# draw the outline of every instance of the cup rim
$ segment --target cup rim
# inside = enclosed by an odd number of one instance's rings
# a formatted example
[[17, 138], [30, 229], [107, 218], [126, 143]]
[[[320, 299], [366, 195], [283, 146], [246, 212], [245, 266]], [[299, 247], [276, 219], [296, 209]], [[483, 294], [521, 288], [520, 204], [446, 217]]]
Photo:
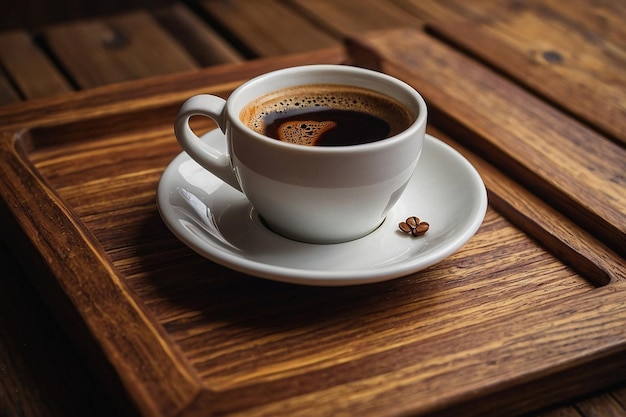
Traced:
[[[281, 149], [297, 152], [320, 153], [354, 153], [375, 151], [390, 146], [399, 141], [406, 140], [413, 135], [418, 133], [421, 127], [426, 124], [427, 114], [427, 105], [420, 93], [414, 88], [405, 82], [389, 75], [376, 71], [354, 66], [338, 64], [316, 64], [291, 67], [277, 70], [257, 76], [247, 81], [234, 90], [227, 101], [227, 121], [256, 139], [270, 146], [274, 146]], [[397, 88], [409, 92], [417, 105], [417, 117], [404, 131], [384, 139], [367, 143], [352, 145], [326, 146], [305, 146], [277, 140], [270, 138], [251, 129], [239, 119], [239, 114], [244, 106], [252, 100], [248, 100], [237, 109], [235, 105], [239, 96], [245, 93], [248, 89], [265, 82], [269, 77], [274, 78], [313, 70], [319, 72], [334, 73], [338, 72], [347, 75], [354, 75], [358, 77], [369, 77], [373, 76], [387, 84], [393, 85]], [[291, 86], [287, 84], [275, 89], [277, 90]], [[389, 94], [385, 91], [375, 90], [384, 94]], [[323, 81], [324, 84], [332, 84], [332, 82]], [[276, 90], [270, 89], [266, 93]]]

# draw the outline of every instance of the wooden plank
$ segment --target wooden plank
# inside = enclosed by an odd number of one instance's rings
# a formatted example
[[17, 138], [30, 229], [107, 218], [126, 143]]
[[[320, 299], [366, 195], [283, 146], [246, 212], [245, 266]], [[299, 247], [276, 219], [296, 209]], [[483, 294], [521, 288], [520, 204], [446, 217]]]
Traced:
[[509, 75], [604, 134], [621, 143], [626, 145], [626, 34], [626, 2], [609, 0], [579, 0], [568, 2], [567, 7], [559, 0], [543, 0], [494, 2], [486, 0], [468, 2], [460, 0], [441, 2], [434, 0], [402, 0], [403, 5], [426, 20], [433, 31], [450, 42], [468, 51]]
[[579, 410], [584, 417], [590, 416], [615, 417], [620, 417], [626, 415], [626, 407], [618, 402], [612, 395], [607, 393], [581, 401], [576, 404], [577, 409]]
[[422, 21], [391, 2], [374, 0], [348, 1], [318, 0], [314, 1], [300, 0], [289, 0], [287, 1], [299, 10], [312, 21], [339, 39], [366, 31], [404, 27], [415, 27], [421, 25]]
[[611, 395], [622, 407], [622, 408], [626, 409], [626, 385], [622, 384], [621, 386], [611, 391]]
[[[110, 100], [118, 95], [131, 97], [139, 103], [149, 97], [154, 106], [158, 106], [178, 100], [178, 106], [191, 95], [201, 93], [208, 80], [218, 80], [231, 83], [235, 86], [251, 74], [258, 75], [268, 71], [291, 66], [310, 64], [341, 64], [348, 58], [343, 48], [338, 47], [279, 57], [263, 58], [246, 62], [239, 65], [235, 64], [210, 67], [197, 72], [180, 73], [135, 81], [129, 84], [123, 83], [76, 92], [64, 97], [52, 97], [42, 101], [28, 101], [0, 108], [1, 128], [6, 129], [15, 129], [27, 122], [35, 127], [50, 124], [53, 120], [69, 122], [75, 118], [74, 113], [76, 108], [83, 109], [85, 117], [94, 118], [115, 111], [117, 105]], [[90, 109], [98, 109], [98, 113], [90, 113]]]
[[148, 12], [137, 11], [131, 13], [104, 18], [57, 25], [44, 28], [43, 33], [50, 47], [80, 87], [86, 88], [124, 81], [195, 69], [199, 66], [193, 59], [158, 23]]
[[46, 55], [35, 43], [30, 35], [23, 31], [0, 32], [0, 62], [13, 81], [25, 98], [40, 98], [72, 91], [71, 85]]
[[119, 0], [97, 1], [57, 0], [53, 1], [41, 0], [33, 0], [26, 2], [11, 2], [3, 1], [2, 14], [0, 14], [0, 26], [4, 28], [23, 28], [36, 29], [50, 24], [90, 18], [141, 9], [155, 7], [168, 4], [171, 0]]
[[327, 47], [337, 46], [341, 43], [329, 35], [321, 28], [316, 26], [289, 6], [278, 0], [238, 1], [205, 0], [200, 3], [212, 17], [229, 31], [256, 56], [275, 56], [284, 54], [300, 52]]
[[[626, 162], [626, 150], [566, 116], [514, 84], [446, 45], [418, 31], [401, 29], [354, 40], [353, 48], [361, 60], [409, 81], [424, 95], [432, 110], [430, 115], [445, 119], [450, 130], [465, 138], [466, 144], [496, 165], [510, 173], [539, 195], [622, 255], [626, 246], [626, 178], [623, 173]], [[420, 53], [407, 54], [407, 50]]]
[[567, 406], [556, 409], [547, 411], [536, 415], [535, 417], [585, 417], [587, 416], [582, 416], [574, 406]]
[[243, 61], [244, 57], [240, 53], [205, 22], [203, 21], [185, 5], [181, 3], [175, 3], [175, 4], [153, 11], [153, 13], [162, 25], [169, 30], [196, 60], [200, 65], [205, 66]]
[[[20, 268], [6, 246], [0, 242], [0, 274], [2, 286], [0, 293], [0, 363], [2, 363], [0, 385], [1, 410], [4, 416], [38, 417], [43, 416], [85, 416], [102, 417], [114, 415], [131, 415], [117, 403], [112, 402], [106, 395], [100, 382], [90, 375], [81, 357], [52, 315], [49, 308], [43, 301]], [[70, 368], [72, 373], [64, 375]]]
[[0, 71], [0, 106], [1, 106], [17, 102], [21, 100], [21, 97], [20, 97], [2, 71]]

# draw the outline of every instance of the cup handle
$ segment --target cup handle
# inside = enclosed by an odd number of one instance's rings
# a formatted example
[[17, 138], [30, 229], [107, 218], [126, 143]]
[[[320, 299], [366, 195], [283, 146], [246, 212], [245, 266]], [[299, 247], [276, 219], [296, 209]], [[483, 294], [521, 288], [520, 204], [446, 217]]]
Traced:
[[189, 119], [193, 116], [199, 115], [211, 118], [217, 123], [223, 133], [226, 129], [226, 113], [225, 111], [226, 101], [220, 97], [206, 94], [201, 94], [189, 98], [181, 107], [176, 117], [174, 128], [176, 137], [180, 145], [196, 162], [231, 186], [240, 191], [241, 189], [233, 169], [230, 162], [231, 159], [229, 153], [224, 153], [201, 141], [189, 126]]

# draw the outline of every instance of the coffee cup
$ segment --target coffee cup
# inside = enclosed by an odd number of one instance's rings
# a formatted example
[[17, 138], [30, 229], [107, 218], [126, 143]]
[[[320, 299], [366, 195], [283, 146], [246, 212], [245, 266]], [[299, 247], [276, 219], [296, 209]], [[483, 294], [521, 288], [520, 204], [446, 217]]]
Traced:
[[[344, 65], [310, 65], [273, 71], [249, 80], [236, 89], [226, 100], [218, 96], [202, 94], [191, 97], [181, 107], [175, 121], [175, 134], [181, 146], [196, 162], [229, 185], [244, 193], [262, 220], [272, 231], [290, 239], [317, 244], [332, 244], [361, 238], [379, 227], [408, 184], [420, 156], [425, 134], [427, 110], [424, 100], [411, 86], [397, 79], [378, 72]], [[202, 141], [189, 126], [190, 117], [199, 115], [213, 119], [224, 134], [227, 152], [222, 152]]]

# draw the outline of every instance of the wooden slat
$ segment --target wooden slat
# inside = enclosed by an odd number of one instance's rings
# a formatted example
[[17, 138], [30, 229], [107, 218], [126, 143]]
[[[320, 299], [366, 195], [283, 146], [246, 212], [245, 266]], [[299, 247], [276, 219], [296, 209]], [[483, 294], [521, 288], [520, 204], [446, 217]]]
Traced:
[[21, 100], [19, 95], [12, 86], [10, 82], [6, 77], [4, 73], [0, 71], [0, 106], [1, 106], [17, 102]]
[[329, 35], [283, 2], [278, 0], [236, 1], [205, 0], [200, 3], [213, 18], [234, 34], [255, 56], [272, 56], [300, 52], [327, 47], [338, 46], [340, 42]]
[[442, 2], [435, 0], [401, 0], [414, 14], [424, 17], [438, 35], [480, 57], [538, 93], [615, 140], [626, 145], [626, 32], [624, 21], [626, 14], [626, 2], [609, 0], [579, 0], [568, 2], [566, 8], [560, 0], [500, 1], [481, 0], [469, 2], [461, 0]]
[[412, 27], [419, 26], [422, 22], [393, 3], [388, 1], [370, 0], [351, 1], [319, 0], [312, 1], [306, 0], [287, 0], [311, 20], [339, 39], [349, 35], [353, 35], [367, 31], [403, 27]]
[[45, 54], [34, 42], [30, 34], [23, 31], [14, 31], [10, 32], [0, 33], [0, 62], [26, 99], [50, 96], [67, 92], [72, 90], [71, 85]]
[[622, 408], [626, 409], [626, 385], [622, 384], [621, 386], [611, 391], [611, 396], [620, 404], [621, 404]]
[[203, 21], [185, 5], [180, 3], [174, 3], [176, 4], [155, 10], [153, 13], [162, 25], [168, 29], [197, 61], [200, 65], [205, 66], [242, 61], [244, 58], [234, 47], [227, 42], [214, 30]]
[[[623, 255], [626, 247], [626, 178], [623, 171], [626, 166], [626, 150], [564, 115], [519, 87], [449, 47], [418, 31], [399, 29], [355, 40], [355, 53], [368, 56], [367, 63], [377, 65], [383, 70], [411, 82], [425, 97], [433, 111], [431, 116], [448, 119], [448, 129], [457, 131], [473, 149], [478, 149], [482, 155], [498, 166], [514, 175], [538, 194]], [[407, 54], [407, 49], [420, 53]]]
[[[111, 97], [124, 96], [132, 97], [139, 102], [149, 96], [155, 106], [170, 102], [177, 99], [180, 106], [190, 95], [201, 93], [207, 82], [219, 80], [232, 82], [233, 89], [243, 80], [252, 75], [257, 75], [284, 67], [309, 64], [341, 64], [347, 59], [344, 48], [337, 47], [291, 55], [247, 61], [243, 64], [222, 65], [203, 69], [200, 73], [192, 72], [172, 74], [165, 76], [126, 83], [121, 83], [100, 88], [84, 90], [72, 94], [67, 97], [60, 96], [49, 98], [44, 101], [28, 101], [0, 108], [0, 126], [4, 129], [15, 129], [27, 122], [34, 127], [50, 123], [54, 120], [73, 120], [76, 107], [85, 110], [85, 117], [93, 118], [102, 115], [103, 107], [107, 113], [115, 110], [116, 106]], [[99, 113], [88, 113], [90, 109], [97, 108]], [[59, 138], [50, 138], [56, 142]]]
[[[587, 417], [580, 414], [577, 409], [573, 406], [565, 406], [560, 408], [552, 410], [535, 415], [530, 415], [537, 417]], [[593, 416], [588, 416], [591, 417]]]
[[[0, 396], [2, 404], [0, 408], [3, 416], [37, 417], [46, 416], [80, 416], [103, 417], [115, 415], [129, 416], [128, 408], [123, 409], [107, 398], [100, 381], [93, 378], [86, 369], [83, 358], [79, 356], [76, 346], [72, 345], [44, 302], [30, 283], [22, 270], [17, 266], [15, 258], [10, 255], [8, 247], [0, 243], [0, 327]], [[62, 371], [72, 369], [70, 376], [59, 377]]]
[[621, 417], [626, 415], [626, 404], [620, 404], [618, 400], [612, 395], [608, 393], [584, 400], [576, 404], [576, 408], [580, 411], [583, 416]]
[[123, 81], [194, 69], [199, 66], [193, 59], [158, 23], [148, 12], [139, 11], [111, 17], [52, 26], [44, 29], [43, 33], [51, 48], [80, 87], [85, 88]]

